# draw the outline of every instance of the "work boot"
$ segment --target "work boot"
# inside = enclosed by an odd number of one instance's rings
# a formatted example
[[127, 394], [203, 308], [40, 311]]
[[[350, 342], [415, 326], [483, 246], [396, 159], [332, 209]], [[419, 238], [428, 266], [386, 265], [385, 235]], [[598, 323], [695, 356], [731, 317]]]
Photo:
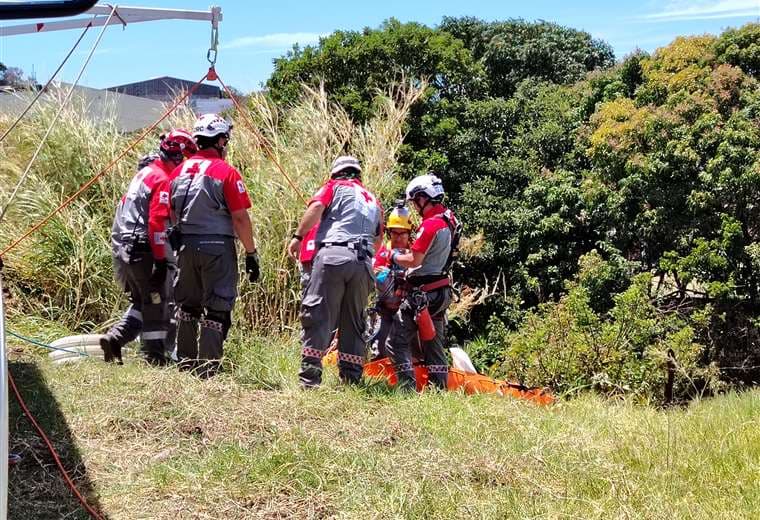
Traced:
[[197, 359], [189, 358], [178, 358], [177, 362], [177, 366], [180, 371], [194, 372], [198, 365]]
[[220, 372], [221, 366], [220, 361], [209, 360], [199, 360], [197, 365], [194, 369], [192, 373], [201, 379], [209, 379], [213, 377]]
[[157, 340], [146, 340], [141, 347], [141, 357], [149, 364], [155, 366], [165, 366], [167, 363], [164, 354], [164, 342]]
[[100, 346], [104, 353], [104, 361], [111, 363], [115, 361], [120, 365], [123, 365], [121, 350], [121, 346], [113, 339], [106, 335], [99, 339]]
[[299, 381], [302, 388], [307, 389], [314, 389], [320, 387], [322, 373], [321, 360], [312, 361], [313, 357], [308, 360], [302, 360], [301, 365], [301, 369], [299, 373]]
[[167, 361], [165, 357], [159, 354], [150, 353], [143, 355], [143, 359], [150, 365], [158, 367], [162, 367], [167, 365]]

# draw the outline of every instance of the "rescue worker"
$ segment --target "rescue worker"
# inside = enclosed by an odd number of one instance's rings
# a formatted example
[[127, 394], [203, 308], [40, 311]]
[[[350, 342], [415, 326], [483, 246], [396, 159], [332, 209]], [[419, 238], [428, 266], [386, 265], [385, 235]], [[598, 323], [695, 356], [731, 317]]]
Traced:
[[373, 284], [372, 261], [375, 251], [380, 245], [382, 234], [382, 209], [376, 197], [361, 184], [361, 165], [355, 157], [341, 156], [333, 162], [330, 173], [331, 179], [319, 189], [309, 202], [308, 206], [288, 247], [288, 252], [294, 260], [298, 258], [304, 236], [315, 225], [319, 225], [315, 238], [317, 251], [314, 257], [311, 275], [301, 304], [302, 344], [302, 359], [299, 379], [304, 389], [320, 386], [322, 371], [321, 360], [330, 342], [332, 331], [338, 328], [338, 362], [340, 378], [345, 383], [355, 383], [361, 379], [364, 361], [365, 342], [363, 336], [365, 328], [364, 310]]
[[401, 250], [409, 249], [412, 243], [411, 236], [413, 227], [409, 212], [402, 200], [397, 202], [386, 223], [385, 230], [389, 240], [378, 251], [373, 262], [376, 280], [377, 299], [374, 310], [377, 314], [380, 320], [371, 348], [374, 359], [384, 358], [388, 356], [386, 344], [393, 321], [393, 318], [401, 303], [399, 293], [404, 282], [404, 268], [390, 261], [390, 255], [394, 249]]
[[176, 224], [172, 230], [170, 239], [173, 247], [177, 249], [179, 271], [175, 287], [175, 297], [178, 308], [177, 355], [181, 369], [193, 370], [200, 377], [210, 377], [218, 371], [223, 354], [223, 345], [231, 325], [231, 314], [237, 294], [238, 273], [235, 237], [239, 239], [246, 251], [245, 270], [251, 283], [257, 281], [260, 273], [251, 220], [248, 213], [251, 203], [240, 173], [225, 161], [232, 125], [216, 114], [204, 114], [194, 123], [193, 134], [199, 151], [173, 172], [171, 187], [171, 205]]
[[414, 368], [412, 358], [412, 342], [418, 334], [416, 315], [426, 304], [436, 333], [431, 340], [424, 341], [420, 338], [422, 357], [429, 373], [429, 381], [438, 389], [447, 389], [448, 363], [445, 351], [446, 323], [446, 311], [451, 301], [451, 289], [448, 273], [458, 241], [460, 227], [453, 213], [443, 205], [444, 189], [441, 180], [431, 173], [414, 178], [406, 187], [406, 198], [423, 219], [409, 251], [395, 250], [390, 254], [390, 260], [407, 269], [407, 292], [394, 318], [388, 348], [401, 389], [411, 390], [415, 388]]
[[167, 306], [168, 299], [166, 229], [170, 218], [168, 180], [172, 171], [189, 155], [196, 151], [196, 145], [190, 133], [181, 129], [176, 129], [161, 137], [159, 148], [159, 156], [139, 170], [130, 183], [116, 210], [111, 237], [115, 278], [127, 293], [131, 304], [121, 319], [99, 340], [106, 362], [117, 361], [122, 364], [121, 348], [141, 334], [141, 353], [149, 363], [161, 365], [165, 363], [166, 339], [170, 318]]

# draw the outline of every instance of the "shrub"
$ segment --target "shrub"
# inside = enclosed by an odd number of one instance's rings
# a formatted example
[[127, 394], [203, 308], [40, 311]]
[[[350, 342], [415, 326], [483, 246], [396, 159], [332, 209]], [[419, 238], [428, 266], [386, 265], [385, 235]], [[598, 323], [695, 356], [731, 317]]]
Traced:
[[[607, 314], [593, 310], [591, 289], [575, 281], [569, 284], [567, 294], [558, 301], [541, 305], [536, 311], [530, 312], [519, 330], [511, 332], [494, 325], [489, 329], [489, 341], [503, 346], [503, 360], [496, 370], [497, 375], [532, 386], [549, 386], [561, 393], [570, 394], [589, 388], [610, 394], [630, 394], [642, 400], [656, 399], [661, 394], [666, 376], [666, 360], [669, 349], [674, 352], [679, 366], [675, 387], [677, 395], [686, 396], [697, 390], [695, 379], [709, 379], [709, 370], [698, 367], [699, 357], [704, 348], [696, 339], [696, 328], [702, 325], [697, 319], [690, 320], [676, 313], [660, 312], [650, 299], [651, 275], [642, 274], [635, 277], [626, 290], [613, 296], [614, 306]], [[580, 278], [584, 277], [585, 271], [581, 271]]]

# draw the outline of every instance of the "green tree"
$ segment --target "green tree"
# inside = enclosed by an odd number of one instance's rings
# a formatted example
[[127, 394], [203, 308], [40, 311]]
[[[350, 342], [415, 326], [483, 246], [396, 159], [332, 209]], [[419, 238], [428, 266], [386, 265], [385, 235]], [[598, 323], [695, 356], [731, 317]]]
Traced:
[[463, 43], [448, 34], [417, 23], [403, 23], [391, 18], [376, 29], [367, 28], [362, 31], [338, 31], [320, 40], [318, 46], [308, 46], [303, 49], [296, 47], [284, 57], [275, 60], [275, 70], [266, 85], [275, 102], [292, 102], [300, 96], [302, 82], [315, 86], [322, 83], [330, 96], [360, 121], [366, 120], [372, 112], [373, 99], [381, 92], [385, 92], [391, 82], [403, 80], [427, 79], [431, 86], [429, 96], [437, 100], [452, 98], [477, 96], [483, 79], [483, 72]]
[[512, 95], [521, 81], [528, 79], [564, 84], [580, 80], [590, 71], [611, 66], [614, 62], [614, 53], [607, 43], [594, 39], [587, 33], [548, 22], [529, 22], [519, 19], [497, 22], [487, 22], [468, 17], [462, 18], [445, 17], [439, 28], [453, 35], [465, 43], [466, 47], [470, 49], [475, 59], [482, 63], [486, 73], [489, 94], [498, 97], [508, 97]]

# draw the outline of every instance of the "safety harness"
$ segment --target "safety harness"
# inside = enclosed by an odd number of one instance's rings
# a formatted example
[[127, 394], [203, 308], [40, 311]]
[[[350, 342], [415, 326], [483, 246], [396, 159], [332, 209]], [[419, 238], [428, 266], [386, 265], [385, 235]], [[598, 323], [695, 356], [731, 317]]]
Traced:
[[448, 276], [453, 265], [458, 259], [459, 255], [459, 245], [463, 228], [462, 224], [456, 219], [450, 209], [447, 209], [446, 211], [438, 215], [447, 225], [451, 234], [451, 241], [450, 250], [442, 274]]
[[446, 223], [451, 235], [451, 240], [449, 252], [443, 268], [440, 274], [431, 275], [419, 277], [415, 286], [425, 292], [430, 292], [437, 289], [451, 285], [450, 276], [452, 267], [458, 258], [459, 254], [459, 245], [462, 233], [462, 226], [454, 216], [450, 209], [448, 209], [442, 213], [435, 216], [435, 218], [440, 218]]

